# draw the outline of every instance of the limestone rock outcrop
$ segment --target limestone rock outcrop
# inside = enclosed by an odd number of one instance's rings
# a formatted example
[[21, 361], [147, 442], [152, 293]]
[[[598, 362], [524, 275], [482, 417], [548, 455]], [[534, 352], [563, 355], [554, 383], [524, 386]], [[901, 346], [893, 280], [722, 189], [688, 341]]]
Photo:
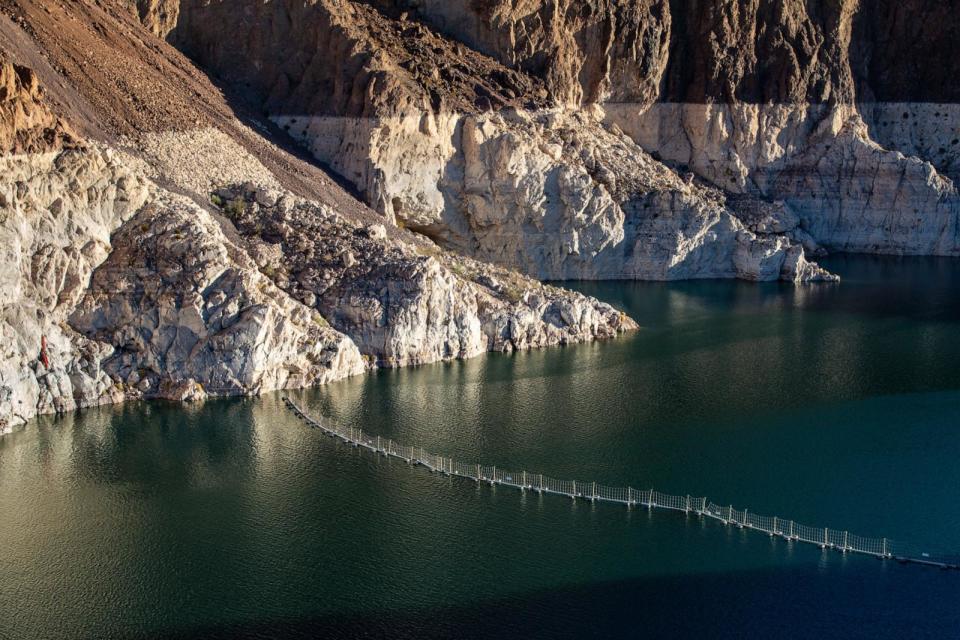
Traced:
[[399, 366], [474, 356], [485, 351], [508, 351], [614, 337], [617, 333], [637, 328], [631, 320], [608, 305], [582, 295], [548, 286], [503, 269], [446, 253], [429, 242], [399, 243], [388, 240], [383, 226], [352, 223], [328, 208], [282, 193], [247, 186], [220, 190], [216, 195], [235, 226], [247, 240], [253, 254], [278, 287], [312, 307], [355, 342], [363, 352], [385, 366]]
[[[602, 106], [606, 119], [650, 155], [635, 164], [662, 162], [677, 175], [689, 172], [737, 200], [742, 196], [785, 206], [798, 221], [804, 248], [955, 255], [958, 238], [948, 236], [956, 211], [948, 182], [957, 176], [960, 148], [955, 101], [946, 78], [948, 44], [959, 23], [955, 12], [913, 1], [910, 6], [933, 21], [918, 38], [899, 3], [880, 0], [869, 7], [855, 0], [828, 2], [746, 0], [685, 2], [662, 0], [597, 1], [329, 0], [307, 3], [245, 3], [242, 19], [235, 4], [167, 0], [179, 13], [179, 19], [163, 33], [202, 65], [228, 79], [357, 188], [375, 209], [464, 253], [487, 259], [481, 230], [469, 226], [474, 204], [509, 221], [511, 205], [538, 208], [537, 201], [503, 203], [503, 181], [471, 182], [471, 175], [498, 173], [497, 166], [478, 167], [462, 150], [463, 130], [481, 121], [480, 131], [518, 111], [537, 114]], [[506, 256], [502, 263], [542, 277], [647, 277], [642, 270], [605, 266], [588, 269], [557, 268], [559, 252], [552, 248], [531, 260]], [[512, 128], [506, 146], [529, 149], [551, 144], [541, 127]], [[531, 237], [514, 244], [538, 247], [564, 242], [538, 236], [558, 233], [572, 246], [567, 225], [522, 227]], [[546, 161], [533, 155], [526, 177], [519, 165], [508, 172], [523, 190], [545, 178]], [[845, 226], [832, 223], [830, 210], [872, 211], [882, 201], [884, 213], [852, 216]], [[678, 277], [744, 274], [740, 269], [679, 269]], [[567, 175], [580, 174], [581, 159], [576, 154], [558, 160]], [[924, 55], [915, 42], [926, 42], [941, 65], [916, 64]], [[603, 245], [632, 235], [629, 221], [621, 230], [604, 234]], [[245, 45], [241, 51], [216, 41], [225, 30]], [[912, 158], [931, 162], [937, 176], [928, 177]], [[820, 218], [814, 210], [814, 199], [831, 201]], [[311, 52], [319, 48], [332, 63], [324, 67]], [[629, 181], [630, 168], [617, 167], [618, 179]], [[943, 229], [944, 238], [930, 240], [931, 228]], [[879, 177], [877, 194], [871, 193], [869, 176]]]
[[117, 154], [97, 147], [80, 150], [0, 157], [0, 303], [2, 342], [0, 349], [0, 430], [40, 413], [69, 410], [115, 400], [122, 396], [111, 378], [103, 372], [101, 365], [112, 349], [76, 333], [66, 320], [83, 293], [92, 271], [109, 256], [111, 231], [135, 214], [149, 196], [149, 187], [143, 176], [125, 166]]
[[[4, 178], [0, 183], [0, 330], [4, 339], [0, 357], [0, 431], [42, 413], [61, 412], [134, 397], [198, 397], [183, 390], [191, 386], [214, 393], [249, 393], [287, 386], [306, 386], [366, 369], [357, 349], [346, 337], [316, 325], [315, 315], [295, 303], [260, 292], [255, 285], [268, 283], [240, 251], [234, 256], [241, 266], [231, 265], [225, 257], [229, 244], [205, 211], [162, 191], [147, 178], [140, 162], [101, 145], [89, 144], [80, 149], [8, 156], [0, 159]], [[208, 300], [218, 295], [236, 308], [239, 318], [222, 311], [211, 319], [212, 307], [199, 311], [190, 305], [189, 277], [199, 283], [205, 275], [204, 290]], [[206, 352], [187, 344], [191, 330], [208, 321], [220, 331], [208, 331]], [[179, 276], [145, 282], [144, 266], [136, 261], [163, 264]], [[184, 275], [184, 264], [206, 257], [203, 267]], [[269, 301], [261, 311], [247, 300], [250, 296]], [[124, 341], [103, 329], [112, 319]], [[136, 280], [140, 285], [125, 298], [123, 288]]]
[[[792, 247], [797, 261], [806, 262], [804, 244], [792, 242], [802, 235], [811, 251], [818, 249], [814, 240], [796, 230], [800, 221], [788, 228], [749, 229], [728, 204], [724, 191], [687, 181], [656, 160], [616, 128], [601, 125], [602, 113], [555, 111], [496, 113], [460, 116], [423, 114], [377, 120], [278, 118], [278, 122], [332, 168], [355, 179], [374, 206], [391, 219], [465, 255], [513, 268], [541, 279], [674, 279], [738, 277], [753, 280], [786, 279], [792, 281], [834, 279], [819, 268], [780, 271]], [[742, 259], [743, 254], [768, 255], [761, 269], [757, 261]], [[344, 141], [330, 146], [330, 139]]]
[[114, 235], [111, 256], [96, 270], [86, 294], [69, 319], [72, 326], [92, 340], [111, 345], [116, 351], [104, 364], [109, 375], [144, 393], [158, 393], [164, 397], [185, 395], [181, 387], [197, 386], [207, 394], [246, 394], [285, 388], [312, 386], [362, 372], [366, 367], [355, 345], [347, 337], [330, 328], [318, 313], [289, 298], [258, 270], [256, 263], [239, 247], [230, 241], [213, 216], [186, 198], [167, 196], [146, 206]]

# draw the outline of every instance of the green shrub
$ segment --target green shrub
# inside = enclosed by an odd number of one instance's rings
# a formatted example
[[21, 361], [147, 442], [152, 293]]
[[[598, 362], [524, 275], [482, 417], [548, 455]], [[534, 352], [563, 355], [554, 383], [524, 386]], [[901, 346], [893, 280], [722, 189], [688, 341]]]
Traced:
[[240, 217], [245, 211], [245, 203], [242, 197], [237, 197], [230, 201], [225, 208], [225, 212], [232, 218]]

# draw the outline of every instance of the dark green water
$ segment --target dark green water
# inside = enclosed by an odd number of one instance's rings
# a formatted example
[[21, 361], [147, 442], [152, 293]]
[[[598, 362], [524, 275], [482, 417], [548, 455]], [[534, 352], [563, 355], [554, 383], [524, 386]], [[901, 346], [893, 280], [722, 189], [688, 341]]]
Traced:
[[[765, 637], [960, 638], [960, 574], [820, 551], [678, 515], [526, 495], [443, 478], [340, 445], [292, 419], [276, 395], [256, 400], [216, 401], [191, 410], [158, 403], [105, 408], [35, 423], [0, 440], [0, 638], [116, 637]], [[960, 548], [960, 261], [838, 257], [827, 264], [846, 278], [839, 286], [800, 287], [723, 282], [579, 285], [628, 311], [646, 328], [634, 336], [606, 343], [382, 373], [295, 395], [310, 408], [365, 429], [457, 457], [569, 477], [704, 495], [758, 512], [936, 547]]]

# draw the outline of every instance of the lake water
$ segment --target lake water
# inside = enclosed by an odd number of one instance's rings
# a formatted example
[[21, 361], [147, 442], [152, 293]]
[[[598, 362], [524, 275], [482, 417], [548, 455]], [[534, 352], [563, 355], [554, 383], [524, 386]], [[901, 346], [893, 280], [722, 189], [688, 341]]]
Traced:
[[[212, 401], [195, 408], [143, 402], [42, 419], [0, 440], [0, 638], [282, 637], [369, 638], [737, 637], [960, 638], [960, 574], [829, 552], [676, 514], [543, 497], [446, 478], [349, 448], [303, 426], [272, 395], [260, 399]], [[578, 288], [623, 308], [645, 327], [641, 332], [610, 342], [385, 372], [291, 395], [314, 412], [446, 455], [553, 475], [698, 495], [806, 523], [956, 550], [960, 543], [960, 261], [836, 256], [825, 263], [845, 278], [840, 285], [799, 286], [727, 282], [578, 284]]]

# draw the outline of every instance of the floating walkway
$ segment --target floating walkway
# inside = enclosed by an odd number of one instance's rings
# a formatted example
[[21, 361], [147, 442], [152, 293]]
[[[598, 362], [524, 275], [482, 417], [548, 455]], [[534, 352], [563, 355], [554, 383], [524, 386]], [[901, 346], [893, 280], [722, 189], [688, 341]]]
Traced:
[[610, 487], [593, 482], [554, 479], [546, 476], [525, 471], [514, 472], [474, 463], [466, 463], [427, 452], [421, 447], [405, 446], [388, 439], [370, 435], [356, 428], [337, 426], [309, 416], [289, 398], [283, 397], [284, 402], [295, 415], [309, 425], [356, 447], [362, 447], [381, 455], [400, 459], [408, 463], [425, 467], [432, 472], [465, 478], [476, 482], [512, 487], [520, 490], [563, 496], [568, 498], [622, 504], [629, 508], [638, 507], [676, 511], [714, 519], [726, 525], [752, 530], [791, 541], [810, 544], [842, 553], [855, 553], [906, 563], [920, 564], [945, 569], [960, 569], [960, 556], [928, 552], [885, 538], [866, 538], [842, 530], [807, 526], [788, 519], [760, 515], [728, 506], [720, 506], [703, 497], [670, 495], [650, 489], [641, 490], [630, 487]]

